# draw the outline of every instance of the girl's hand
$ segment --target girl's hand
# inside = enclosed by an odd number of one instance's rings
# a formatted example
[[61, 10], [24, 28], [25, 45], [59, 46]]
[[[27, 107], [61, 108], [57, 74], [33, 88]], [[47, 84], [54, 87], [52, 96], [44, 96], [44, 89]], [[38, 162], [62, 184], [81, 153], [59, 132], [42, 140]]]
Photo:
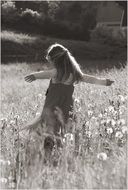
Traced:
[[25, 81], [30, 83], [35, 80], [36, 80], [35, 76], [32, 74], [30, 75], [29, 75], [25, 77]]
[[109, 79], [106, 79], [106, 86], [109, 86], [113, 83], [115, 82]]

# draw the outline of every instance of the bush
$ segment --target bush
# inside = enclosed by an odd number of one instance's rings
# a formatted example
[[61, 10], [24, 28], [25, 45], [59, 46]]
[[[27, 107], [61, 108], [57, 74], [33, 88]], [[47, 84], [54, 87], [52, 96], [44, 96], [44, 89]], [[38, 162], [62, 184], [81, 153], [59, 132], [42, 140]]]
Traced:
[[11, 1], [7, 1], [7, 2], [2, 3], [1, 8], [1, 12], [2, 24], [5, 25], [11, 25], [17, 21], [18, 19], [18, 17], [19, 15], [15, 6], [15, 3]]
[[112, 46], [126, 47], [127, 45], [127, 28], [121, 27], [123, 28], [110, 28], [106, 26], [102, 25], [101, 25], [97, 27], [91, 32], [91, 41], [103, 44], [114, 45]]

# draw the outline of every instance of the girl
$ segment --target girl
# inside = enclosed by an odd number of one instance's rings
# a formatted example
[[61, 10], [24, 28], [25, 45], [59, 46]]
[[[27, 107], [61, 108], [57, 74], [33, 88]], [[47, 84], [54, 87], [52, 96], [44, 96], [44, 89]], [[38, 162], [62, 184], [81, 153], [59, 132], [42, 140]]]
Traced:
[[57, 137], [62, 136], [65, 132], [69, 117], [72, 110], [73, 104], [73, 99], [72, 97], [74, 89], [74, 85], [75, 83], [84, 82], [94, 84], [96, 84], [109, 86], [114, 82], [108, 79], [100, 79], [96, 77], [89, 75], [83, 73], [80, 68], [74, 57], [71, 54], [68, 49], [61, 45], [56, 43], [50, 46], [47, 52], [46, 59], [47, 59], [49, 63], [51, 63], [54, 68], [54, 69], [46, 71], [36, 72], [29, 75], [25, 77], [25, 81], [30, 82], [31, 82], [38, 79], [51, 79], [50, 82], [48, 89], [46, 93], [46, 97], [43, 110], [40, 116], [27, 126], [27, 129], [37, 128], [38, 124], [40, 124], [44, 129], [45, 127], [45, 134], [48, 134], [46, 138], [45, 137], [44, 146], [45, 150], [50, 149], [51, 151], [54, 145], [54, 141], [53, 136], [57, 138]]

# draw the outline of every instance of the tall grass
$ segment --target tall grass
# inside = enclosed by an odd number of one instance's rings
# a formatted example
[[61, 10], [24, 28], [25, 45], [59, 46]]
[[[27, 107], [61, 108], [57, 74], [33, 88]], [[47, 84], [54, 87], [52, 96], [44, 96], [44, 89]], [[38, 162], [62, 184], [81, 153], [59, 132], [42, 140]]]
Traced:
[[43, 160], [44, 157], [43, 146], [44, 135], [40, 136], [35, 133], [28, 135], [27, 131], [22, 138], [19, 135], [19, 130], [23, 128], [26, 123], [41, 112], [45, 98], [45, 94], [49, 81], [47, 80], [39, 80], [30, 84], [25, 82], [23, 77], [34, 69], [34, 64], [32, 70], [28, 64], [21, 64], [2, 65], [2, 85], [2, 115], [0, 132], [1, 130], [1, 163], [2, 171], [0, 180], [3, 188], [42, 189], [49, 188], [54, 189], [58, 188], [63, 189], [126, 189], [127, 185], [126, 181], [127, 175], [127, 164], [126, 160], [127, 154], [126, 144], [127, 136], [127, 115], [126, 111], [127, 107], [127, 82], [126, 80], [127, 76], [126, 67], [119, 70], [115, 69], [102, 72], [91, 73], [101, 77], [110, 78], [116, 82], [110, 87], [81, 83], [75, 86], [74, 97], [74, 112], [76, 116], [76, 119], [71, 121], [72, 130], [68, 131], [63, 140], [63, 148], [58, 150], [55, 148], [52, 154], [52, 162], [58, 160], [58, 164], [55, 168], [52, 164], [44, 165]]

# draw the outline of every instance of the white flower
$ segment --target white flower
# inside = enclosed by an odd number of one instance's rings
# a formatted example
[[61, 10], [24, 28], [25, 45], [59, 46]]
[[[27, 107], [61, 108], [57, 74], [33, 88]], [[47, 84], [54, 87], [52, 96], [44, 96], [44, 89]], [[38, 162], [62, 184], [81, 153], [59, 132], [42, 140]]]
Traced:
[[72, 133], [67, 133], [64, 135], [65, 139], [69, 142], [71, 142], [75, 139], [74, 138]]
[[90, 126], [90, 122], [88, 120], [86, 123], [86, 126]]
[[108, 134], [112, 134], [113, 133], [113, 129], [111, 128], [107, 128], [107, 132]]
[[116, 138], [122, 138], [123, 136], [123, 135], [121, 131], [117, 131], [115, 135]]
[[125, 102], [125, 100], [124, 96], [120, 95], [118, 95], [119, 100], [123, 103]]
[[38, 112], [37, 111], [36, 116], [39, 116], [40, 114], [40, 112]]
[[4, 160], [0, 159], [0, 164], [2, 165], [6, 165], [6, 162]]
[[113, 118], [111, 121], [111, 125], [114, 126], [116, 125], [116, 122]]
[[122, 133], [124, 134], [128, 132], [128, 130], [127, 126], [123, 126], [122, 129]]
[[97, 156], [97, 157], [99, 160], [103, 160], [103, 161], [107, 160], [107, 154], [103, 152], [101, 154], [100, 152]]
[[74, 101], [76, 104], [80, 104], [80, 100], [77, 98], [76, 97]]
[[6, 185], [7, 181], [7, 178], [0, 178], [0, 182], [5, 183]]
[[100, 112], [99, 117], [100, 118], [104, 117], [103, 116]]
[[105, 124], [106, 122], [106, 120], [101, 120], [101, 124]]
[[14, 118], [15, 119], [19, 119], [19, 115], [15, 115]]
[[7, 122], [7, 118], [1, 118], [0, 121], [3, 122]]
[[39, 98], [42, 98], [42, 94], [40, 92], [38, 95]]
[[123, 119], [121, 119], [117, 121], [117, 124], [120, 125], [125, 125], [125, 120]]
[[0, 164], [3, 165], [7, 165], [5, 164], [10, 165], [11, 164], [9, 160], [7, 161], [0, 159]]
[[121, 107], [120, 105], [120, 110], [118, 110], [122, 113], [124, 113], [124, 112], [126, 109], [126, 107], [122, 105]]
[[88, 112], [88, 116], [92, 116], [93, 115], [93, 111], [89, 110]]
[[92, 134], [91, 133], [90, 131], [86, 131], [87, 138], [88, 136], [90, 138]]
[[113, 113], [114, 111], [114, 107], [113, 106], [109, 106], [108, 109], [108, 111]]
[[107, 119], [106, 123], [109, 124], [111, 123], [111, 119]]
[[15, 121], [13, 120], [11, 120], [10, 123], [10, 125], [15, 125]]
[[12, 164], [11, 163], [8, 159], [7, 164], [8, 165]]

